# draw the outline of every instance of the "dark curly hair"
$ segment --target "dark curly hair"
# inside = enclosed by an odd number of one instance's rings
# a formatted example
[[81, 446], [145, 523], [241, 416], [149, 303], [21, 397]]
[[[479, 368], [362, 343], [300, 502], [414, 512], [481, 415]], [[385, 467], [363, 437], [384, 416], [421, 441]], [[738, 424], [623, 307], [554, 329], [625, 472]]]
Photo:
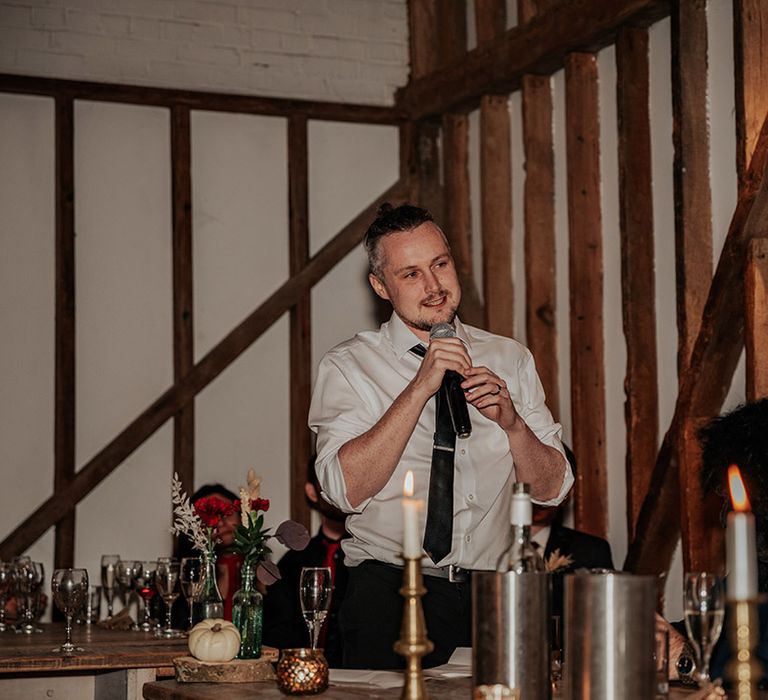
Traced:
[[364, 236], [363, 243], [368, 256], [370, 272], [381, 279], [381, 272], [384, 261], [380, 253], [379, 242], [382, 237], [393, 233], [413, 230], [424, 223], [435, 221], [428, 210], [409, 204], [404, 204], [394, 208], [389, 202], [384, 202], [379, 207], [376, 219], [371, 223]]

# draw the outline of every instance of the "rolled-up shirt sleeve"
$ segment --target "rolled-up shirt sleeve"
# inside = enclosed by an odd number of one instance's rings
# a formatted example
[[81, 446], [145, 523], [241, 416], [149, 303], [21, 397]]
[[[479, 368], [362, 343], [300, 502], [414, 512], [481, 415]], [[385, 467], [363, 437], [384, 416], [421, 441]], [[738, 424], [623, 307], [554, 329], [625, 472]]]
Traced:
[[335, 362], [332, 355], [326, 355], [320, 364], [309, 413], [309, 427], [317, 434], [316, 449], [317, 454], [315, 466], [323, 497], [345, 513], [361, 513], [371, 499], [366, 499], [355, 508], [348, 502], [346, 485], [338, 454], [343, 445], [366, 432], [375, 424], [376, 420], [363, 398], [354, 388], [347, 377]]

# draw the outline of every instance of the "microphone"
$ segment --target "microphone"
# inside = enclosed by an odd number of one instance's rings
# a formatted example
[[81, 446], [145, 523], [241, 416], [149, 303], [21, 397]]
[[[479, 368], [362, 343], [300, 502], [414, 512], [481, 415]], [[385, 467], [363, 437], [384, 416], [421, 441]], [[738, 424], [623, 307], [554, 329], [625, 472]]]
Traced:
[[[452, 370], [446, 370], [443, 383], [441, 389], [445, 388], [445, 393], [454, 430], [458, 438], [466, 438], [470, 436], [472, 430], [466, 398], [461, 383], [464, 379], [460, 374]], [[450, 338], [456, 335], [454, 328], [449, 323], [437, 323], [430, 329], [430, 340], [440, 338]]]

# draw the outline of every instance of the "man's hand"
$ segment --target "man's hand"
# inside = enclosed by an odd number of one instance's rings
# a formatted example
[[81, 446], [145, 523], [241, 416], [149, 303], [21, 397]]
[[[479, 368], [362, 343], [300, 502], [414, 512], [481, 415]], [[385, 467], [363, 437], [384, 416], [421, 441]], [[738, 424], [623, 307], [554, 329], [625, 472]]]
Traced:
[[412, 386], [418, 391], [429, 397], [433, 395], [439, 390], [445, 371], [453, 370], [465, 377], [472, 368], [472, 362], [463, 343], [458, 337], [434, 339], [430, 341], [427, 353], [420, 365], [419, 369], [412, 382]]
[[482, 415], [498, 424], [503, 430], [507, 431], [517, 426], [519, 416], [513, 404], [505, 382], [494, 373], [486, 367], [471, 367], [461, 373], [467, 378], [461, 385], [465, 392], [467, 402], [474, 406]]

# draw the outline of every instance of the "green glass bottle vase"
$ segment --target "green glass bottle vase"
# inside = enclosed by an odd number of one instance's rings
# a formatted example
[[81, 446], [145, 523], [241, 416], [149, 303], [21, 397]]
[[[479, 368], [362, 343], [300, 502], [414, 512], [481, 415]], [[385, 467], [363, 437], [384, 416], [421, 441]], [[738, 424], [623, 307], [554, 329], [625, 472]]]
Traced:
[[262, 596], [256, 589], [256, 573], [257, 563], [245, 563], [241, 570], [241, 588], [234, 594], [232, 612], [234, 625], [238, 628], [241, 636], [241, 644], [237, 659], [253, 659], [261, 657], [262, 639], [263, 602]]

